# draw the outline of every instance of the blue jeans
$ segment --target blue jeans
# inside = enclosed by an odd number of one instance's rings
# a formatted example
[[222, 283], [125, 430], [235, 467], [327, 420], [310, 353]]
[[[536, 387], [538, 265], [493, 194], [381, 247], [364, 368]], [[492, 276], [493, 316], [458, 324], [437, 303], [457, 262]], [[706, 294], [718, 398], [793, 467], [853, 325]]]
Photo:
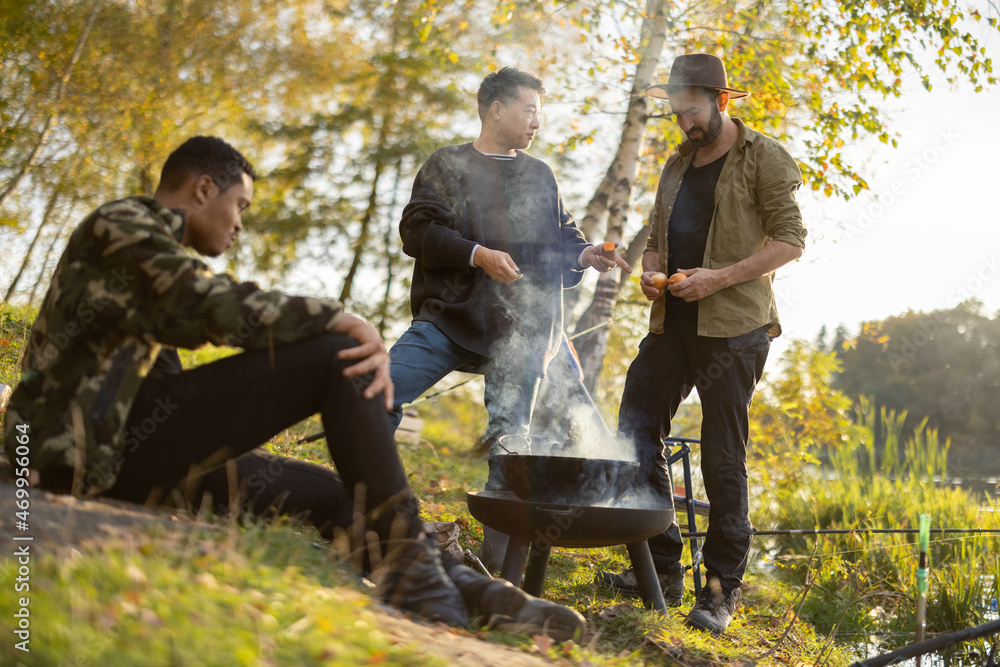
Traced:
[[[511, 372], [511, 364], [496, 364], [488, 358], [461, 347], [453, 342], [434, 324], [426, 321], [415, 321], [390, 350], [392, 380], [395, 386], [395, 403], [389, 419], [394, 430], [402, 419], [402, 406], [415, 400], [453, 370], [483, 374], [485, 382], [484, 402], [489, 414], [489, 423], [485, 438], [490, 444], [490, 459], [505, 451], [498, 443], [500, 437], [508, 434], [527, 435], [531, 426], [533, 410], [538, 399], [542, 431], [554, 439], [564, 440], [568, 434], [567, 415], [573, 414], [575, 425], [590, 432], [600, 431], [610, 435], [579, 378], [579, 371], [564, 339], [563, 349], [550, 364], [544, 381], [540, 367]], [[508, 488], [491, 463], [486, 490], [503, 490]]]
[[432, 322], [416, 320], [390, 349], [392, 381], [395, 387], [395, 400], [390, 420], [394, 430], [402, 419], [402, 406], [415, 400], [452, 371], [459, 371], [484, 375], [485, 384], [484, 401], [489, 415], [489, 426], [485, 438], [493, 444], [505, 434], [527, 435], [542, 372], [540, 368], [522, 369], [513, 373], [507, 364], [493, 363], [489, 358], [461, 347], [453, 342]]

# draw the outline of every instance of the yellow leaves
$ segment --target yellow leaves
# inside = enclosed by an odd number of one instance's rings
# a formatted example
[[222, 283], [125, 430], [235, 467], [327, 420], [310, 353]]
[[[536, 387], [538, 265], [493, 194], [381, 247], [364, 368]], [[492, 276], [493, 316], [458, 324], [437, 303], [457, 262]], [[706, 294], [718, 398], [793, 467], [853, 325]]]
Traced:
[[858, 338], [862, 338], [885, 349], [890, 337], [882, 332], [877, 322], [867, 322], [862, 325], [862, 328]]
[[453, 52], [448, 55], [448, 60], [453, 64], [458, 62], [459, 60], [459, 55]]
[[462, 21], [459, 25], [459, 31], [463, 31], [467, 29], [469, 25], [467, 21]]
[[491, 17], [491, 22], [495, 25], [499, 26], [509, 21], [513, 18], [513, 13], [516, 5], [512, 2], [508, 2], [506, 3], [498, 3]]

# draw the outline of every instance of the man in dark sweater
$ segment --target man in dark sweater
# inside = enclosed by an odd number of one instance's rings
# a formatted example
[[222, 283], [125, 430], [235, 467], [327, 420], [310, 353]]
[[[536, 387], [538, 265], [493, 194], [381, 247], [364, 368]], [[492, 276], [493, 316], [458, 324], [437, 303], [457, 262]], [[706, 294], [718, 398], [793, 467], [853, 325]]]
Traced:
[[[525, 153], [540, 126], [542, 82], [532, 75], [506, 66], [486, 77], [477, 94], [481, 136], [472, 143], [441, 148], [430, 156], [418, 173], [400, 224], [404, 252], [416, 259], [411, 290], [412, 324], [391, 350], [391, 375], [395, 387], [394, 426], [400, 422], [402, 405], [415, 399], [454, 369], [485, 375], [485, 403], [490, 416], [487, 435], [492, 457], [502, 450], [498, 439], [505, 434], [527, 435], [538, 385], [550, 362], [569, 363], [565, 355], [557, 355], [562, 339], [562, 290], [579, 284], [587, 267], [603, 272], [619, 266], [632, 271], [617, 252], [606, 253], [587, 243], [565, 206], [554, 173], [545, 163]], [[491, 461], [487, 489], [505, 488]], [[498, 567], [503, 549], [485, 550], [489, 566]]]

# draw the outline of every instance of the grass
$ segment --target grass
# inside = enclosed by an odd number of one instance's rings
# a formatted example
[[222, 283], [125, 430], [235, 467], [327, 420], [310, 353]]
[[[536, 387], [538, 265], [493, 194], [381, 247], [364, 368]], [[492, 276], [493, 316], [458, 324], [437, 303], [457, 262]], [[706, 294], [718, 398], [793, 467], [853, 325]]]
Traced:
[[[779, 641], [793, 618], [789, 608], [795, 591], [762, 573], [750, 573], [744, 600], [730, 629], [719, 639], [684, 627], [682, 612], [693, 604], [694, 598], [690, 579], [683, 607], [662, 614], [643, 609], [640, 602], [615, 596], [594, 583], [595, 574], [601, 570], [620, 570], [630, 566], [624, 546], [573, 551], [554, 548], [548, 569], [544, 597], [577, 608], [587, 617], [592, 634], [586, 642], [592, 665], [595, 656], [627, 658], [637, 665], [720, 665], [748, 659], [762, 666], [806, 662], [821, 654], [825, 641], [807, 624], [795, 623], [784, 641]], [[480, 489], [486, 475], [486, 462], [466, 452], [445, 452], [425, 441], [417, 445], [400, 445], [400, 455], [422, 500], [425, 519], [458, 522], [461, 527], [460, 544], [475, 552], [482, 537], [480, 525], [468, 514], [464, 501], [467, 491]], [[828, 656], [830, 665], [846, 664], [853, 660], [845, 652], [835, 650]]]
[[[0, 664], [85, 666], [180, 665], [446, 665], [443, 661], [419, 653], [378, 628], [371, 601], [345, 571], [330, 562], [330, 550], [313, 548], [310, 537], [295, 527], [247, 525], [234, 530], [164, 527], [142, 534], [112, 531], [75, 549], [43, 556], [33, 563], [31, 601], [32, 633], [29, 656], [15, 649], [11, 640], [0, 643]], [[0, 589], [14, 591], [15, 561], [0, 561]], [[0, 628], [5, 637], [13, 637], [12, 616], [4, 613]]]
[[13, 307], [6, 305], [0, 305], [0, 382], [12, 387], [16, 385], [20, 377], [20, 354], [23, 347], [23, 342], [27, 337], [32, 322], [35, 316], [36, 311], [27, 307]]
[[[40, 665], [284, 665], [429, 665], [446, 663], [420, 654], [421, 636], [400, 637], [379, 629], [372, 599], [329, 549], [316, 549], [317, 534], [311, 529], [291, 524], [234, 524], [224, 519], [208, 527], [160, 527], [139, 533], [108, 531], [75, 548], [38, 554], [32, 563], [32, 654], [16, 652], [11, 641], [0, 644], [0, 663]], [[734, 623], [721, 639], [685, 628], [679, 609], [662, 614], [643, 609], [638, 601], [620, 599], [594, 586], [594, 574], [601, 569], [621, 569], [629, 565], [623, 547], [575, 551], [554, 549], [543, 596], [578, 609], [588, 618], [589, 632], [580, 642], [551, 646], [540, 639], [482, 631], [477, 636], [558, 660], [560, 664], [600, 666], [711, 665], [751, 662], [764, 666], [822, 662], [835, 666], [851, 662], [849, 654], [828, 647], [809, 624], [794, 621], [795, 591], [765, 573], [752, 573]], [[470, 453], [483, 415], [475, 399], [451, 397], [422, 404], [420, 410], [431, 438], [399, 449], [427, 521], [453, 521], [460, 526], [459, 545], [475, 551], [482, 538], [481, 528], [469, 514], [464, 502], [467, 491], [481, 488], [486, 476], [486, 463]], [[265, 445], [270, 451], [328, 464], [330, 458], [322, 441], [300, 444], [302, 438], [323, 429], [315, 417], [287, 430]], [[21, 346], [30, 314], [1, 309], [4, 335], [15, 349]], [[15, 560], [0, 560], [0, 595], [5, 609], [14, 609]], [[205, 348], [184, 355], [185, 364], [207, 363], [233, 351]], [[14, 617], [0, 614], [0, 633], [12, 637]], [[16, 383], [16, 362], [0, 368], [4, 382]], [[13, 349], [4, 351], [4, 359], [17, 359]], [[694, 602], [689, 586], [684, 609]]]

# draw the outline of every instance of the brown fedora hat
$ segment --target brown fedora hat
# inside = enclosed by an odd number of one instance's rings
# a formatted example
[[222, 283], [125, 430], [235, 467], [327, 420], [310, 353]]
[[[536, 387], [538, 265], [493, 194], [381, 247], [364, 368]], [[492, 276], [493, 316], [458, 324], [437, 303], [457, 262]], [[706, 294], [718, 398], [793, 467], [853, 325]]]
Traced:
[[695, 86], [715, 89], [727, 92], [732, 100], [748, 97], [751, 92], [730, 88], [724, 62], [716, 56], [709, 54], [685, 54], [676, 58], [672, 65], [667, 83], [649, 86], [645, 91], [646, 95], [659, 99], [667, 99], [669, 94], [682, 88]]

